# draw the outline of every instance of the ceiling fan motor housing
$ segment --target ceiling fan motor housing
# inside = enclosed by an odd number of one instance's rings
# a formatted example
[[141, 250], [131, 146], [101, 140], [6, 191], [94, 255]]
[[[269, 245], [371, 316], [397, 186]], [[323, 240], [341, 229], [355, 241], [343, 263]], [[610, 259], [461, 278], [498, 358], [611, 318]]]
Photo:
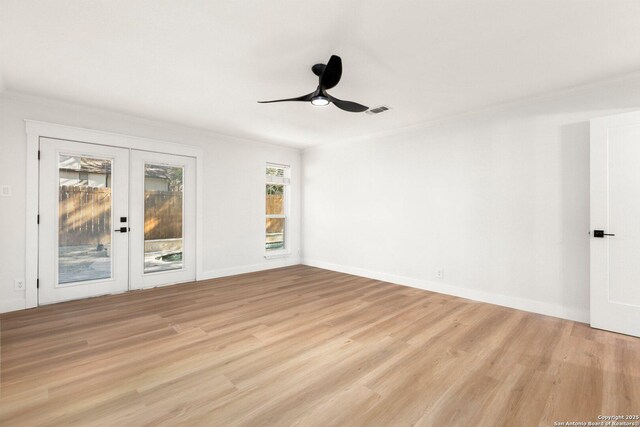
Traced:
[[312, 66], [312, 70], [315, 75], [319, 77], [321, 76], [326, 66], [326, 64], [316, 64]]

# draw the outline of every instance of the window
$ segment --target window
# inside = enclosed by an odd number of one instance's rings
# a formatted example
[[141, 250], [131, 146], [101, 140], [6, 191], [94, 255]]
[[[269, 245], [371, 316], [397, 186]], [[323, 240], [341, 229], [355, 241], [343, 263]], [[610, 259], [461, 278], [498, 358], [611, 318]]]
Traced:
[[285, 250], [287, 246], [288, 206], [288, 196], [290, 177], [289, 166], [270, 164], [266, 164], [266, 171], [265, 201], [266, 211], [265, 242], [265, 248], [267, 252], [281, 251]]

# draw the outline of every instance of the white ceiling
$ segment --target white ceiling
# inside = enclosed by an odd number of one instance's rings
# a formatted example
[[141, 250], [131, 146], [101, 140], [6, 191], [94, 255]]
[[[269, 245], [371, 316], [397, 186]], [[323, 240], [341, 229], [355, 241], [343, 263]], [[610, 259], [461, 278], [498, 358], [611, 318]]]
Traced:
[[[640, 0], [449, 0], [445, 1], [339, 0], [244, 0], [240, 1], [150, 0], [0, 0], [0, 75], [6, 89], [212, 130], [220, 133], [298, 147], [304, 147], [388, 131], [414, 124], [640, 70]], [[318, 81], [309, 68], [316, 62], [326, 62], [332, 53], [342, 56], [344, 69], [341, 83], [329, 93], [373, 107], [386, 103], [393, 109], [377, 116], [344, 112], [334, 106], [314, 107], [306, 103], [259, 104], [255, 101], [300, 96], [314, 90]]]

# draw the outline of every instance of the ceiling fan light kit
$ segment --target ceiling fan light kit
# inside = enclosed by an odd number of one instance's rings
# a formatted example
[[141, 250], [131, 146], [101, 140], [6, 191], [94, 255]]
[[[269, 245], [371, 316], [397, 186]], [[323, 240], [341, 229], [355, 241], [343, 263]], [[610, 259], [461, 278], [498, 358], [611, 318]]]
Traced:
[[328, 94], [326, 90], [334, 87], [339, 83], [342, 73], [342, 62], [340, 56], [332, 55], [327, 64], [316, 64], [312, 66], [312, 70], [315, 75], [319, 77], [319, 82], [318, 86], [314, 92], [296, 98], [292, 98], [269, 101], [257, 101], [260, 103], [269, 103], [295, 101], [311, 102], [313, 106], [325, 106], [332, 103], [337, 107], [345, 111], [352, 112], [363, 112], [368, 110], [368, 107], [351, 101], [346, 101], [338, 99]]
[[321, 95], [316, 95], [318, 96], [314, 96], [311, 100], [311, 103], [315, 106], [325, 106], [329, 104], [330, 103], [329, 99]]

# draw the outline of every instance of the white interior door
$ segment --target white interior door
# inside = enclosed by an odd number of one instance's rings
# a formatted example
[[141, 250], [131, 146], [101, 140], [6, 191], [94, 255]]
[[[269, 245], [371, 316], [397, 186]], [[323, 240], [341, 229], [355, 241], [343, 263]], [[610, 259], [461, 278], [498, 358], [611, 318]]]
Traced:
[[41, 138], [40, 143], [39, 252], [39, 303], [44, 304], [126, 291], [128, 287], [128, 233], [120, 233], [120, 216], [127, 218], [128, 206], [129, 150], [118, 148], [46, 138]]
[[130, 280], [130, 289], [138, 289], [191, 281], [196, 279], [195, 239], [196, 235], [196, 158], [135, 150], [131, 150], [131, 187], [130, 210], [131, 220], [130, 247], [131, 251]]
[[640, 336], [640, 112], [596, 119], [591, 122], [591, 283], [591, 323], [593, 327], [631, 335]]

